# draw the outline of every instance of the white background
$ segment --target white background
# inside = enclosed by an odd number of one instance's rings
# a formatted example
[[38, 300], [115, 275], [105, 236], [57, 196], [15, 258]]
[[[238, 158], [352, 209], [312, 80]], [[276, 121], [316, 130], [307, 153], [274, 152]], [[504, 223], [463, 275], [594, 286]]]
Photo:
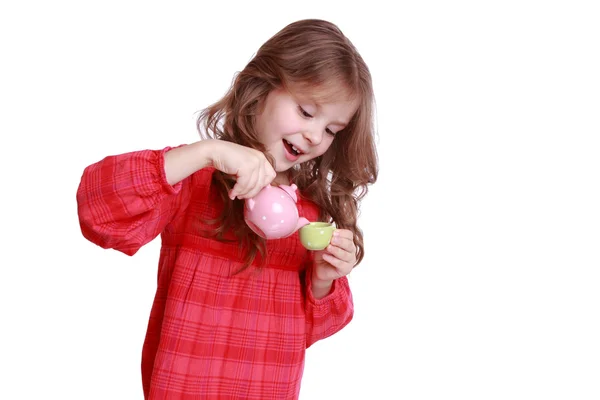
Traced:
[[148, 314], [153, 299], [159, 243], [154, 241], [132, 258], [96, 247], [82, 238], [76, 214], [75, 192], [84, 167], [110, 154], [196, 141], [195, 113], [224, 94], [236, 71], [240, 71], [263, 42], [293, 20], [310, 17], [331, 19], [351, 38], [371, 68], [376, 90], [381, 174], [362, 206], [361, 224], [366, 236], [366, 258], [350, 276], [356, 304], [355, 319], [346, 329], [308, 349], [301, 399], [512, 399], [600, 399], [600, 57], [600, 15], [590, 1], [421, 1], [393, 3], [332, 1], [271, 2], [183, 1], [58, 1], [6, 1], [0, 7], [0, 113], [3, 234], [0, 285], [0, 399], [142, 399], [139, 363]]

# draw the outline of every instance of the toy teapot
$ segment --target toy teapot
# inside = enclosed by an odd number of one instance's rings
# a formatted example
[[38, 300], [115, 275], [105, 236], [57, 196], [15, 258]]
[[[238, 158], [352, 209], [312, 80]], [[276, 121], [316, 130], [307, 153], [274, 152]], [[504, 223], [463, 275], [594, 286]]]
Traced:
[[252, 198], [246, 199], [244, 209], [244, 218], [249, 227], [257, 234], [266, 239], [277, 239], [284, 238], [292, 234], [302, 227], [310, 223], [307, 219], [299, 216], [297, 205], [296, 184], [290, 186], [286, 185], [274, 186], [268, 185]]

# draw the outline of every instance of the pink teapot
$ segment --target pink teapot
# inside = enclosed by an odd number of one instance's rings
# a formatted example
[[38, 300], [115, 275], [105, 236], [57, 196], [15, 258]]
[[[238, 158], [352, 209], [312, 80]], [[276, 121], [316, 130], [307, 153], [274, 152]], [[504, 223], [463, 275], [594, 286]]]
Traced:
[[305, 225], [311, 223], [307, 219], [299, 216], [297, 205], [297, 198], [296, 194], [297, 186], [293, 184], [290, 186], [285, 185], [275, 186], [268, 185], [264, 188], [255, 196], [245, 201], [244, 214], [245, 221], [252, 230], [261, 237], [268, 239], [279, 239], [289, 236]]

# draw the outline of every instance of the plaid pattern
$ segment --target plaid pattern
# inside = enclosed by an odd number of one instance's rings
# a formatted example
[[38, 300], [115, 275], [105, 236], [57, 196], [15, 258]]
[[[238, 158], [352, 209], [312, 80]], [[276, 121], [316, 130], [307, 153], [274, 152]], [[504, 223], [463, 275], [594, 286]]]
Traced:
[[[167, 149], [148, 150], [107, 157], [85, 169], [77, 192], [78, 212], [83, 236], [100, 247], [115, 249], [129, 255], [135, 254], [141, 247], [161, 234], [162, 244], [158, 268], [157, 288], [142, 353], [142, 381], [145, 399], [298, 399], [306, 347], [337, 332], [351, 321], [353, 313], [352, 295], [346, 277], [335, 281], [331, 294], [318, 300], [313, 297], [310, 286], [311, 256], [299, 243], [297, 233], [287, 238], [268, 242], [265, 268], [252, 267], [234, 277], [230, 275], [242, 265], [243, 253], [236, 242], [224, 243], [202, 237], [198, 233], [203, 227], [200, 218], [215, 217], [220, 210], [210, 183], [213, 169], [207, 167], [174, 186], [168, 184], [164, 175], [164, 153]], [[314, 204], [299, 197], [298, 207], [300, 214], [310, 220], [317, 220], [318, 210]]]

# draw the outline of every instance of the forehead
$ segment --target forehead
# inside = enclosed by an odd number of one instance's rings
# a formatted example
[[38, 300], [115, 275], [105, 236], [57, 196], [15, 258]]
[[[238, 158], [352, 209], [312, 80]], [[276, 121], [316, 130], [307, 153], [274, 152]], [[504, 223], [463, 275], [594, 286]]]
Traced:
[[300, 98], [311, 101], [318, 104], [347, 103], [358, 103], [359, 94], [346, 85], [339, 82], [329, 82], [318, 85], [310, 84], [298, 84], [294, 85], [289, 88], [291, 93]]

